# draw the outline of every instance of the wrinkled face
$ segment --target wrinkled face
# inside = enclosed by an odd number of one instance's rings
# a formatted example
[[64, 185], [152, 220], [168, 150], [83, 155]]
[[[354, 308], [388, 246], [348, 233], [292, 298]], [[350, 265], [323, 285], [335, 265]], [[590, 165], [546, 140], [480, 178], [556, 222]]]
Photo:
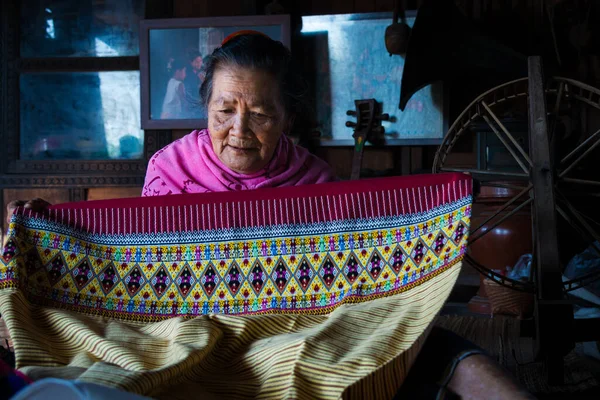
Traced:
[[219, 68], [214, 72], [212, 93], [208, 106], [208, 126], [214, 152], [225, 165], [235, 172], [249, 174], [259, 171], [271, 160], [283, 131], [287, 126], [287, 120], [278, 85], [275, 79], [268, 73], [260, 70], [246, 69], [232, 66]]
[[202, 57], [198, 56], [192, 62], [192, 67], [196, 70], [200, 70], [202, 66], [203, 62], [203, 61]]

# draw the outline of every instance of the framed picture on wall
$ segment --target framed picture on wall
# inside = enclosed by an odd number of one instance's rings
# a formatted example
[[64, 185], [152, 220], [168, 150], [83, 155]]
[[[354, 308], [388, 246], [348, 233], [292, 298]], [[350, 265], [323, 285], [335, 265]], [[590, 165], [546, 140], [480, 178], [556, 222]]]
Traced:
[[199, 129], [207, 127], [207, 113], [200, 100], [199, 91], [204, 78], [203, 60], [220, 46], [225, 37], [237, 31], [249, 29], [263, 32], [273, 39], [282, 42], [286, 47], [290, 48], [290, 15], [274, 15], [272, 16], [226, 17], [182, 19], [162, 19], [142, 20], [140, 24], [141, 125], [143, 129]]
[[23, 1], [0, 1], [0, 14], [5, 17], [0, 25], [0, 52], [4, 68], [2, 72], [3, 95], [0, 104], [3, 116], [0, 120], [0, 188], [69, 187], [84, 188], [123, 184], [134, 186], [143, 183], [148, 158], [166, 141], [166, 135], [158, 131], [144, 132], [140, 122], [139, 26], [146, 13], [146, 0], [63, 0], [37, 2]]
[[[374, 99], [382, 105], [382, 113], [388, 113], [391, 119], [382, 122], [385, 132], [385, 144], [404, 146], [440, 145], [448, 128], [448, 108], [447, 95], [441, 82], [428, 85], [414, 94], [403, 111], [398, 109], [404, 66], [404, 56], [390, 56], [385, 46], [385, 33], [394, 15], [388, 12], [372, 13], [302, 16], [302, 41], [311, 48], [307, 53], [314, 56], [313, 63], [316, 113], [321, 146], [354, 146], [353, 129], [346, 126], [347, 121], [355, 121], [345, 113], [355, 109], [354, 99]], [[416, 18], [416, 11], [405, 11], [405, 22], [412, 27]]]

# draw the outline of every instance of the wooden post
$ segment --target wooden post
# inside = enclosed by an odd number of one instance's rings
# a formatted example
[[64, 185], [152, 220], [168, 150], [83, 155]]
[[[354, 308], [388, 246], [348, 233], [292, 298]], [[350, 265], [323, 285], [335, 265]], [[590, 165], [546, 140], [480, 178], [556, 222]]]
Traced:
[[408, 146], [402, 146], [401, 151], [401, 173], [403, 176], [412, 174], [411, 173], [411, 164], [412, 166], [411, 159], [411, 154], [412, 156], [411, 148]]
[[564, 377], [563, 366], [563, 358], [574, 346], [573, 321], [573, 308], [564, 298], [558, 245], [554, 190], [554, 167], [552, 163], [549, 140], [542, 63], [540, 56], [528, 58], [529, 90], [529, 127], [530, 153], [532, 164], [530, 175], [535, 200], [532, 215], [533, 219], [534, 248], [537, 288], [535, 309], [536, 331], [536, 352], [538, 359], [542, 359], [546, 362], [549, 384], [562, 384]]

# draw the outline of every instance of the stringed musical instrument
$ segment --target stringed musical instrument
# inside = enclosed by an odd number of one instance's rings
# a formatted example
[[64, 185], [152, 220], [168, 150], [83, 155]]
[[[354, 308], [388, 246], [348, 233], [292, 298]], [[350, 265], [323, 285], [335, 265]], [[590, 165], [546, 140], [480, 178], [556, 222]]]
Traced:
[[346, 121], [346, 126], [354, 129], [353, 137], [355, 141], [351, 175], [351, 180], [355, 180], [360, 178], [364, 149], [366, 142], [376, 145], [382, 145], [385, 141], [383, 135], [385, 131], [380, 121], [389, 120], [389, 115], [381, 113], [382, 105], [374, 99], [362, 99], [360, 100], [355, 100], [355, 110], [349, 110], [345, 113], [349, 116], [356, 116], [357, 122]]

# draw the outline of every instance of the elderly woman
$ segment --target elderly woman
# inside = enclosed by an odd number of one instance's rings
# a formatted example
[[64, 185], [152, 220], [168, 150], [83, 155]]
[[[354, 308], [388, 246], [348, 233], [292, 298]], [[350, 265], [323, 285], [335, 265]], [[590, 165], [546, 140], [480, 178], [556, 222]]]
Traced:
[[172, 194], [242, 190], [321, 183], [331, 181], [335, 179], [330, 167], [303, 148], [295, 146], [285, 133], [290, 131], [303, 91], [299, 79], [293, 70], [289, 51], [281, 44], [259, 34], [234, 36], [226, 39], [224, 45], [216, 50], [206, 62], [206, 77], [200, 89], [201, 98], [208, 111], [208, 129], [193, 132], [157, 152], [150, 161], [142, 195], [149, 196]]
[[[201, 87], [200, 95], [208, 111], [208, 129], [194, 131], [157, 152], [150, 160], [142, 194], [148, 196], [225, 191], [241, 191], [269, 187], [279, 187], [330, 182], [336, 179], [330, 167], [306, 150], [293, 144], [286, 134], [291, 129], [304, 92], [302, 81], [294, 71], [290, 52], [281, 44], [257, 32], [246, 32], [231, 35], [206, 61], [206, 78]], [[448, 398], [449, 393], [455, 393], [464, 399], [522, 399], [529, 398], [509, 376], [473, 345], [444, 330], [434, 329], [398, 395], [407, 398]], [[34, 208], [45, 205], [38, 201], [27, 205]]]

